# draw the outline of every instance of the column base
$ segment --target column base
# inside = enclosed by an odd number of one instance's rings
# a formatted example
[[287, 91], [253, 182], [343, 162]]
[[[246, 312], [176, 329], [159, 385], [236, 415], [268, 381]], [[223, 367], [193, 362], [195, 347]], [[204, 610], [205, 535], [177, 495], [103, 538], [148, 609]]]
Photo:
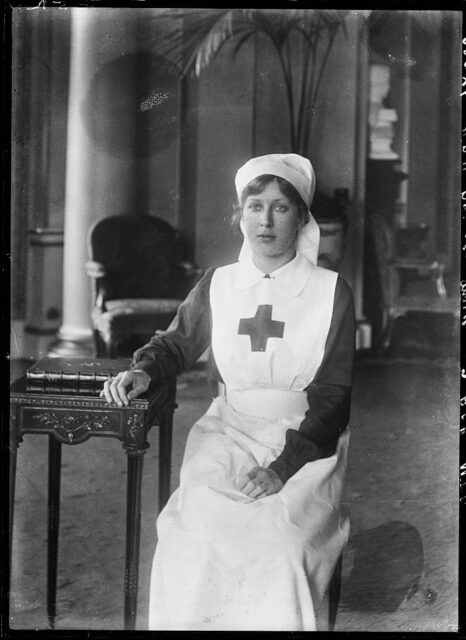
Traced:
[[95, 346], [92, 337], [81, 337], [73, 339], [68, 337], [61, 337], [58, 334], [58, 338], [51, 346], [47, 355], [50, 357], [88, 357], [95, 358]]
[[11, 359], [36, 360], [47, 355], [49, 350], [57, 342], [57, 330], [41, 329], [36, 327], [24, 326], [24, 321], [12, 321], [11, 330], [11, 336], [10, 355]]
[[364, 319], [358, 319], [356, 325], [357, 323], [356, 332], [356, 350], [370, 349], [372, 346], [372, 328], [370, 324]]

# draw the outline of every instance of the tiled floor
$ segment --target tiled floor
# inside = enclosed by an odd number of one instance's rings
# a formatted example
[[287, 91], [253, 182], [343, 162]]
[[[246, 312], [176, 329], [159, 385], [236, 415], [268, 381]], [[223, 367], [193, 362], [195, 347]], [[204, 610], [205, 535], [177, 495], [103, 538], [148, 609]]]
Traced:
[[[353, 524], [350, 540], [344, 555], [342, 594], [337, 619], [336, 631], [452, 631], [457, 622], [458, 515], [458, 373], [455, 346], [442, 335], [436, 343], [428, 337], [419, 346], [419, 332], [405, 327], [404, 344], [396, 339], [390, 356], [384, 359], [360, 358], [356, 369], [351, 426], [351, 440], [345, 503]], [[118, 441], [93, 439], [78, 447], [63, 447], [62, 506], [60, 541], [57, 629], [104, 630], [122, 628], [126, 469], [126, 455]], [[46, 628], [45, 590], [46, 546], [46, 437], [26, 436], [19, 449], [11, 595], [11, 626], [17, 629]], [[155, 432], [150, 435], [151, 447], [146, 454], [144, 465], [138, 629], [146, 629], [150, 564], [156, 543], [154, 527], [157, 510], [157, 436]], [[210, 403], [211, 390], [202, 371], [180, 377], [173, 449], [173, 488], [176, 484], [188, 428]]]

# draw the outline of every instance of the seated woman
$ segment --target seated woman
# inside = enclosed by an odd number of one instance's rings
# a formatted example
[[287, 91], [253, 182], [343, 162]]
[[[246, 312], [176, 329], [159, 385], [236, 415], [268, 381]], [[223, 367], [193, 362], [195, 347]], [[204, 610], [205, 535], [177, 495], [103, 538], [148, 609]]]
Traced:
[[309, 210], [315, 188], [315, 177], [310, 161], [296, 154], [272, 154], [251, 159], [237, 171], [235, 183], [240, 206], [240, 224], [245, 240], [237, 263], [207, 271], [182, 304], [172, 324], [134, 354], [132, 369], [105, 383], [103, 394], [109, 402], [124, 404], [148, 388], [150, 381], [174, 376], [192, 366], [210, 344], [218, 377], [225, 384], [226, 395], [217, 397], [189, 433], [180, 476], [180, 483], [156, 521], [158, 538], [151, 578], [149, 628], [160, 630], [281, 630], [294, 631], [324, 629], [316, 623], [332, 573], [348, 537], [349, 523], [339, 512], [346, 462], [355, 335], [353, 300], [349, 287], [337, 273], [316, 266], [320, 231]]

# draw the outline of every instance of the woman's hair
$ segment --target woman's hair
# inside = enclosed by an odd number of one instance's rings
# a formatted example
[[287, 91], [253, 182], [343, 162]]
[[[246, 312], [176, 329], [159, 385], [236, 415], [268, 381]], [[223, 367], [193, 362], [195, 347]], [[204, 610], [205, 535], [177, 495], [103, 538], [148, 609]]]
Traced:
[[283, 195], [289, 199], [298, 209], [300, 220], [306, 224], [309, 220], [309, 209], [293, 185], [283, 178], [270, 174], [263, 174], [250, 181], [243, 191], [240, 202], [235, 205], [231, 222], [233, 227], [238, 228], [245, 202], [248, 197], [252, 195], [257, 195], [263, 192], [267, 185], [276, 181]]

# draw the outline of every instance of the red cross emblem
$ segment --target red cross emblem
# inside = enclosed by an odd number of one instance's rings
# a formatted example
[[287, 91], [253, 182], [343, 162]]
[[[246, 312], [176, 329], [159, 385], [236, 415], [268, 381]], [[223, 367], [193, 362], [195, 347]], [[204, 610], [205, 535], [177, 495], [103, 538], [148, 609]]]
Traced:
[[240, 319], [238, 330], [238, 335], [249, 335], [251, 343], [251, 351], [265, 351], [267, 346], [267, 341], [269, 337], [279, 338], [283, 338], [285, 322], [272, 320], [272, 305], [266, 304], [264, 305], [259, 305], [254, 317]]

